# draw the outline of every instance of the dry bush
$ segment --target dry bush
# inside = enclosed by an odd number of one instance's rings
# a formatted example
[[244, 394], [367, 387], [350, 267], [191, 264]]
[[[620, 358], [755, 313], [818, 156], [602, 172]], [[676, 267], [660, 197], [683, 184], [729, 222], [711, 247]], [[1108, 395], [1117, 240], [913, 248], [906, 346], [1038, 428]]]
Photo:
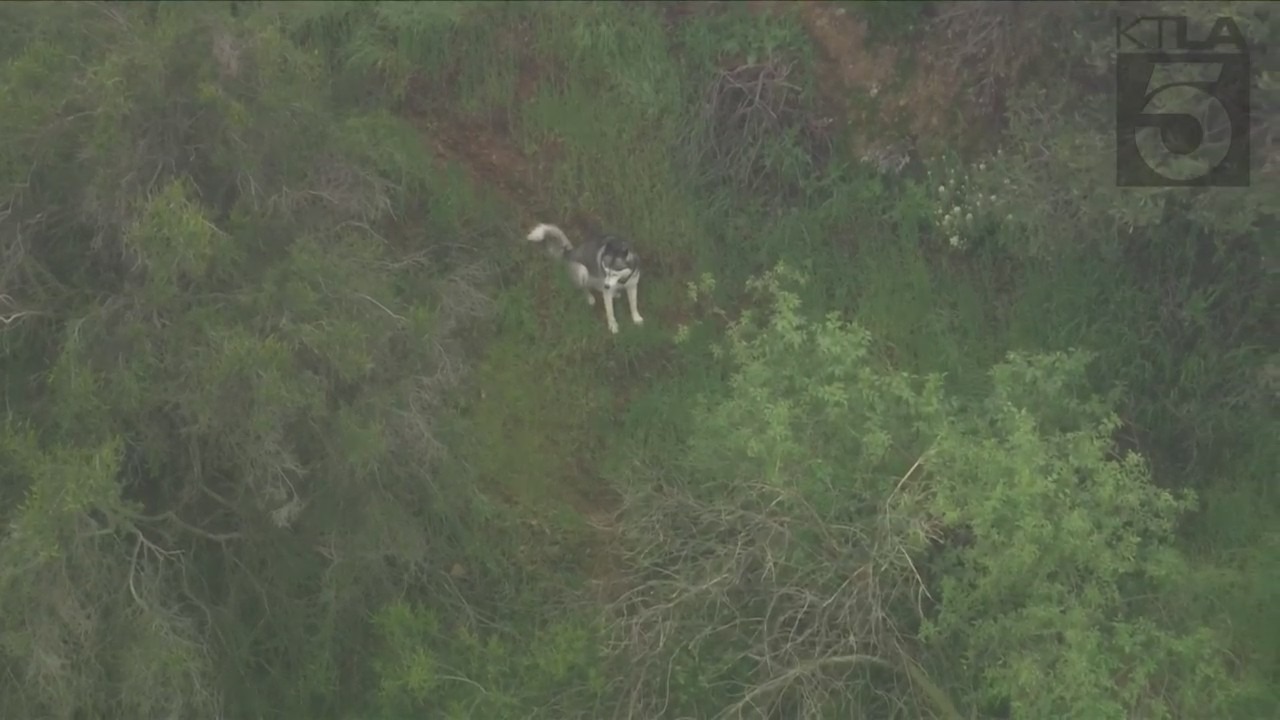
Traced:
[[268, 201], [268, 206], [277, 208], [289, 216], [313, 214], [322, 210], [341, 217], [354, 218], [367, 224], [393, 215], [391, 197], [398, 189], [394, 184], [372, 172], [360, 169], [342, 159], [332, 158], [316, 162], [311, 169], [302, 188], [296, 189], [284, 187]]
[[797, 139], [804, 154], [813, 155], [823, 152], [822, 136], [808, 120], [802, 106], [801, 89], [793, 79], [794, 63], [771, 59], [758, 63], [741, 65], [719, 72], [705, 92], [702, 117], [703, 137], [701, 144], [702, 165], [707, 168], [713, 182], [726, 181], [750, 192], [759, 190], [765, 182], [780, 172], [778, 152], [787, 137]]
[[[183, 553], [163, 548], [146, 538], [150, 531], [130, 526], [121, 536], [83, 515], [59, 533], [60, 551], [32, 560], [30, 547], [44, 540], [29, 517], [13, 523], [32, 532], [8, 538], [0, 546], [0, 558], [16, 570], [0, 578], [0, 608], [7, 622], [0, 626], [0, 662], [20, 684], [0, 704], [0, 714], [15, 708], [41, 707], [48, 717], [80, 717], [91, 707], [115, 707], [121, 716], [144, 717], [216, 716], [221, 702], [208, 681], [212, 663], [193, 609], [209, 612], [206, 606], [175, 588], [187, 582]], [[117, 651], [118, 665], [105, 665], [97, 659], [105, 646]]]
[[945, 5], [930, 22], [944, 39], [937, 53], [971, 79], [971, 99], [982, 108], [992, 109], [1017, 81], [1025, 68], [1045, 55], [1047, 49], [1056, 42], [1055, 36], [1069, 35], [1082, 9], [1075, 3], [1050, 2], [1046, 3], [1000, 2], [987, 0], [975, 2], [956, 2]]
[[444, 457], [445, 447], [437, 438], [438, 419], [444, 416], [442, 409], [451, 392], [465, 379], [468, 368], [465, 362], [464, 332], [492, 310], [492, 300], [482, 289], [490, 286], [495, 269], [488, 263], [477, 262], [460, 266], [441, 279], [431, 336], [426, 342], [429, 346], [422, 362], [422, 373], [409, 380], [406, 411], [400, 414], [389, 429], [399, 437], [401, 447], [414, 449], [423, 468]]
[[[910, 629], [901, 626], [921, 615], [927, 592], [909, 557], [910, 546], [935, 533], [901, 506], [904, 494], [894, 494], [880, 509], [864, 508], [874, 521], [845, 522], [835, 519], [830, 509], [818, 508], [793, 489], [763, 482], [743, 483], [737, 496], [711, 501], [678, 487], [632, 495], [622, 512], [630, 517], [624, 528], [629, 591], [612, 605], [614, 648], [633, 669], [617, 718], [662, 717], [674, 695], [672, 676], [681, 674], [682, 657], [697, 657], [722, 667], [750, 668], [732, 674], [742, 682], [719, 690], [735, 700], [717, 715], [722, 718], [826, 718], [832, 708], [904, 707], [912, 693], [892, 689], [905, 679]], [[875, 685], [860, 680], [874, 674]]]

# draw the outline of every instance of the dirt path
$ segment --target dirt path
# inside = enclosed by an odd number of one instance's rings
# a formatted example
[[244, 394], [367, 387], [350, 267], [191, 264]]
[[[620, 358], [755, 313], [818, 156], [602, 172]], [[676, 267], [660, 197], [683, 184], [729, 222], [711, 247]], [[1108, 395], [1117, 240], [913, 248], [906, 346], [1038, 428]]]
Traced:
[[943, 139], [950, 133], [950, 113], [961, 85], [955, 67], [927, 50], [932, 46], [926, 30], [924, 39], [909, 46], [915, 68], [904, 74], [899, 45], [868, 43], [866, 23], [835, 3], [806, 0], [785, 2], [762, 0], [752, 4], [756, 11], [769, 13], [792, 12], [797, 14], [818, 51], [816, 78], [822, 114], [837, 119], [838, 127], [847, 131], [857, 153], [865, 158], [883, 147], [892, 128], [916, 139]]
[[438, 158], [450, 161], [462, 168], [478, 186], [486, 187], [497, 192], [511, 205], [519, 209], [522, 219], [527, 222], [535, 216], [545, 217], [530, 183], [532, 174], [525, 158], [502, 137], [471, 124], [458, 122], [437, 122], [423, 121], [424, 136]]
[[[521, 226], [513, 231], [519, 233], [539, 222], [553, 222], [562, 226], [572, 236], [583, 232], [592, 219], [582, 216], [563, 218], [555, 217], [551, 210], [551, 203], [538, 190], [536, 165], [504, 134], [471, 121], [447, 118], [430, 118], [418, 113], [412, 117], [434, 155], [461, 168], [476, 185], [496, 192], [508, 205], [516, 210]], [[594, 595], [602, 601], [615, 597], [618, 582], [616, 540], [618, 533], [616, 515], [620, 498], [594, 479], [594, 468], [586, 467], [576, 474], [587, 479], [564, 489], [567, 501], [594, 531], [595, 537], [581, 563]]]

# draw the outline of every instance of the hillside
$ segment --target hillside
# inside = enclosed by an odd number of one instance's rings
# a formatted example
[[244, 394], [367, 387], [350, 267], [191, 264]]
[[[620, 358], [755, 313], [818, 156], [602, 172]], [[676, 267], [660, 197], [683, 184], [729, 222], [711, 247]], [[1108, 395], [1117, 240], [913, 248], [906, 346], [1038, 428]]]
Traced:
[[[0, 356], [5, 412], [0, 431], [0, 717], [29, 718], [999, 718], [1280, 718], [1280, 499], [1276, 492], [1278, 367], [1276, 73], [1253, 63], [1248, 187], [1116, 187], [1115, 13], [1186, 14], [1197, 38], [1225, 13], [1256, 42], [1278, 43], [1260, 3], [276, 3], [118, 3], [0, 4]], [[618, 335], [525, 234], [537, 222], [558, 223], [575, 242], [604, 231], [630, 238], [643, 260], [639, 326], [618, 303]], [[1221, 142], [1224, 117], [1199, 106], [1206, 147]], [[1187, 160], [1170, 156], [1155, 172], [1177, 173]]]

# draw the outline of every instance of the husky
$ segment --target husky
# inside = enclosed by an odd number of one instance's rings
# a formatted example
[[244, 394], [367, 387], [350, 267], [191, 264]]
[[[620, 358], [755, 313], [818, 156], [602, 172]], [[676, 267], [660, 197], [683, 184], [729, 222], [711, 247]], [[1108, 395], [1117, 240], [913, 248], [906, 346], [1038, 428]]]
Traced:
[[552, 242], [545, 245], [550, 255], [564, 263], [573, 284], [584, 291], [589, 305], [594, 307], [596, 300], [593, 291], [601, 293], [603, 297], [607, 322], [610, 332], [616, 334], [619, 330], [613, 308], [613, 302], [620, 287], [626, 291], [632, 321], [639, 326], [644, 322], [638, 311], [637, 293], [640, 276], [639, 258], [626, 241], [610, 235], [593, 238], [575, 248], [561, 229], [554, 225], [539, 224], [526, 236], [529, 242], [543, 242], [550, 238]]

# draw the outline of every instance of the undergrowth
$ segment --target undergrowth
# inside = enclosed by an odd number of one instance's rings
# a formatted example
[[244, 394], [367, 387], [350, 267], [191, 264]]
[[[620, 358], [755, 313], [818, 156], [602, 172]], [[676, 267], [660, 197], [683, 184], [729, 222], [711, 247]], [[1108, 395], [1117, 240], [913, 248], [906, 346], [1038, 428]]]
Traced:
[[[1276, 593], [1275, 401], [1274, 284], [1254, 260], [1276, 217], [1261, 200], [1253, 217], [1173, 194], [1114, 197], [1096, 191], [1103, 162], [1090, 102], [1032, 87], [1016, 97], [1001, 154], [984, 157], [923, 157], [919, 173], [881, 173], [814, 128], [818, 58], [796, 14], [718, 5], [681, 14], [657, 3], [265, 3], [242, 32], [302, 48], [289, 71], [323, 89], [337, 131], [324, 133], [360, 171], [328, 179], [340, 190], [367, 180], [376, 191], [345, 201], [355, 248], [299, 243], [276, 301], [311, 297], [325, 283], [326, 252], [387, 274], [378, 288], [412, 297], [429, 270], [464, 253], [486, 269], [439, 286], [487, 303], [449, 331], [468, 358], [431, 432], [436, 476], [477, 496], [429, 510], [432, 544], [396, 599], [368, 609], [369, 663], [339, 672], [332, 656], [295, 671], [294, 708], [333, 709], [339, 693], [364, 717], [580, 717], [769, 716], [836, 716], [872, 708], [888, 717], [1073, 712], [1079, 717], [1206, 710], [1236, 718], [1275, 716], [1280, 622], [1267, 599]], [[522, 240], [530, 222], [560, 223], [577, 240], [592, 224], [632, 239], [644, 261], [640, 327], [622, 316], [616, 337], [545, 255]], [[521, 160], [503, 168], [529, 196], [484, 187], [485, 173], [432, 158], [430, 128], [443, 126], [500, 142]], [[872, 42], [903, 42], [924, 32], [922, 3], [846, 3], [867, 21]], [[364, 323], [314, 320], [342, 383], [375, 367], [356, 342]], [[335, 420], [352, 473], [381, 447], [378, 413], [365, 424]], [[442, 307], [422, 298], [409, 319], [382, 307], [411, 336], [386, 352], [435, 353], [418, 326], [445, 321]], [[244, 131], [240, 99], [210, 91], [232, 140]], [[213, 218], [254, 237], [273, 235], [268, 221]], [[416, 249], [407, 271], [368, 248]], [[1043, 684], [1041, 664], [1064, 668], [1078, 683]], [[764, 617], [757, 648], [730, 629]], [[689, 583], [668, 597], [701, 597], [696, 613], [662, 596], [677, 580]], [[332, 638], [299, 625], [290, 631], [322, 648]], [[815, 587], [842, 599], [841, 614], [821, 605]], [[187, 207], [179, 184], [154, 202]], [[179, 253], [161, 265], [182, 269], [205, 261]], [[414, 403], [393, 384], [378, 399]], [[270, 110], [288, 118], [296, 109], [285, 96]], [[337, 497], [324, 519], [340, 518], [347, 496]], [[164, 232], [134, 238], [164, 250]], [[381, 235], [360, 218], [389, 217]], [[847, 579], [822, 570], [851, 560]], [[779, 290], [776, 267], [800, 281]], [[655, 663], [638, 682], [634, 659]], [[773, 287], [773, 306], [749, 290]], [[1070, 118], [1042, 108], [1084, 107]], [[308, 201], [283, 188], [280, 203]], [[308, 152], [307, 137], [280, 137]], [[1064, 506], [1074, 526], [1053, 524]]]
[[[1209, 490], [1200, 521], [1188, 521], [1188, 543], [1209, 562], [1254, 540], [1269, 520], [1254, 512], [1255, 530], [1223, 534], [1214, 519], [1260, 495], [1273, 462], [1261, 448], [1274, 424], [1240, 406], [1217, 402], [1240, 374], [1260, 371], [1260, 355], [1216, 334], [1208, 324], [1214, 301], [1202, 288], [1150, 288], [1143, 276], [1171, 277], [1189, 257], [1165, 255], [1158, 266], [1117, 264], [1107, 253], [1067, 252], [1048, 260], [1019, 258], [1007, 228], [1023, 219], [991, 213], [994, 223], [960, 232], [940, 219], [956, 209], [955, 225], [967, 214], [932, 186], [957, 168], [957, 159], [925, 159], [930, 178], [889, 178], [844, 159], [838, 146], [824, 155], [789, 128], [739, 141], [761, 143], [743, 174], [707, 162], [707, 89], [734, 67], [770, 65], [787, 68], [797, 95], [769, 112], [806, 113], [813, 96], [813, 51], [795, 17], [729, 10], [695, 13], [670, 27], [661, 11], [612, 4], [524, 6], [511, 4], [433, 12], [379, 7], [349, 39], [347, 72], [376, 73], [389, 97], [400, 102], [417, 87], [416, 108], [499, 130], [538, 167], [538, 190], [557, 214], [542, 221], [588, 216], [637, 241], [647, 264], [640, 299], [650, 323], [612, 338], [546, 259], [516, 242], [524, 228], [511, 227], [511, 245], [494, 251], [509, 265], [466, 418], [460, 423], [460, 456], [477, 483], [545, 513], [557, 504], [613, 503], [597, 489], [635, 465], [668, 455], [686, 441], [694, 400], [723, 394], [724, 371], [712, 350], [719, 331], [741, 308], [743, 283], [785, 259], [810, 280], [796, 291], [815, 316], [836, 310], [852, 314], [878, 341], [892, 366], [915, 373], [942, 373], [953, 393], [977, 397], [990, 390], [989, 368], [1011, 350], [1091, 349], [1099, 355], [1091, 370], [1095, 390], [1118, 400], [1128, 443], [1153, 459], [1162, 485], [1205, 488], [1214, 469], [1241, 478], [1234, 491]], [[865, 15], [873, 42], [888, 42], [920, 32], [923, 15], [917, 4], [849, 3], [849, 11]], [[710, 297], [696, 303], [685, 290], [703, 272], [716, 278]], [[1170, 292], [1181, 295], [1188, 321], [1168, 327]], [[728, 316], [705, 315], [711, 306], [733, 308]], [[960, 170], [978, 169], [961, 158]]]

